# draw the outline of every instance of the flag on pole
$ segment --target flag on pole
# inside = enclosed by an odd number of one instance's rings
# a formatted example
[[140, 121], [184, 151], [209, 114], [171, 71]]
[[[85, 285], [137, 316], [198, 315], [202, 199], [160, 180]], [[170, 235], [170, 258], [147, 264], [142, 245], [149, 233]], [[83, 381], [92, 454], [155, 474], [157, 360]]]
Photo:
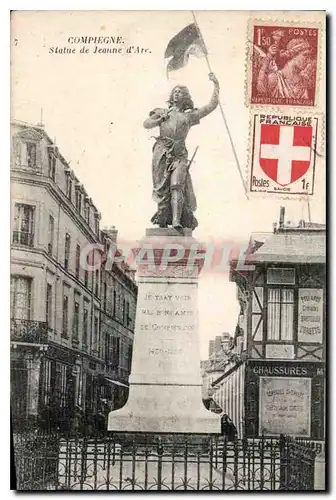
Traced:
[[206, 55], [207, 51], [204, 43], [202, 39], [198, 28], [194, 22], [182, 30], [170, 40], [165, 52], [165, 58], [171, 58], [168, 63], [167, 68], [167, 76], [170, 71], [175, 71], [187, 65], [190, 55], [193, 55], [197, 57], [202, 57]]

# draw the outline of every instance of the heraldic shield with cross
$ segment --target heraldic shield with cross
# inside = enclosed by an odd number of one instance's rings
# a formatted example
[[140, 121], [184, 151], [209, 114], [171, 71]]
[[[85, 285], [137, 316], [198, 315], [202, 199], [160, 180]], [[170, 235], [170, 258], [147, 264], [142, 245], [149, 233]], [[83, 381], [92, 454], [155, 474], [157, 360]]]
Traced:
[[314, 193], [314, 175], [316, 152], [316, 135], [318, 123], [318, 118], [299, 116], [295, 117], [255, 114], [253, 122], [253, 149], [250, 182], [250, 192], [257, 192], [280, 193], [300, 195], [310, 195]]

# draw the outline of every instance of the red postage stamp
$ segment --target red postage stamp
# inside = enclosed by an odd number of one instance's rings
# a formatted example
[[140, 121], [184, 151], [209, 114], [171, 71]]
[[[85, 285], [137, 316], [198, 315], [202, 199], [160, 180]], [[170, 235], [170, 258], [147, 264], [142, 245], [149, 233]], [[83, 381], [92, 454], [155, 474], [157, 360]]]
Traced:
[[249, 182], [249, 188], [250, 192], [282, 194], [287, 196], [310, 195], [314, 194], [315, 167], [316, 159], [317, 137], [319, 122], [319, 117], [276, 114], [267, 114], [255, 113], [252, 117], [252, 143]]
[[253, 45], [251, 67], [252, 76], [250, 86], [250, 104], [256, 104], [302, 106], [314, 106], [316, 95], [316, 84], [318, 60], [318, 49], [319, 29], [290, 26], [280, 26], [254, 25], [252, 34], [253, 38]]

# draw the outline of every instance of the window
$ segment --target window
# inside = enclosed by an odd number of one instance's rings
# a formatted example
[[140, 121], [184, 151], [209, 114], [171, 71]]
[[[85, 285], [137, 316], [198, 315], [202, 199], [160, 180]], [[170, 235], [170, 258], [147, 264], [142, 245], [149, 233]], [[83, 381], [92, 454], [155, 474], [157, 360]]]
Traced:
[[123, 316], [123, 324], [127, 323], [126, 322], [126, 301], [127, 300], [123, 299], [123, 308], [122, 312]]
[[52, 362], [44, 357], [43, 370], [43, 396], [42, 400], [44, 404], [45, 405], [49, 405], [51, 384], [52, 366]]
[[63, 314], [62, 325], [63, 329], [62, 336], [67, 337], [68, 331], [68, 303], [69, 305], [68, 296], [66, 295], [64, 295], [63, 300]]
[[114, 290], [113, 293], [113, 317], [117, 316], [116, 315], [116, 303], [117, 297], [116, 290]]
[[99, 320], [97, 316], [94, 318], [94, 322], [95, 338], [95, 343], [94, 348], [98, 353], [99, 349]]
[[79, 244], [77, 244], [76, 249], [76, 277], [79, 278], [80, 272], [80, 255], [81, 249]]
[[81, 208], [82, 194], [79, 188], [76, 188], [76, 192], [75, 199], [76, 207], [79, 212], [80, 214], [81, 212]]
[[18, 319], [29, 320], [31, 311], [31, 279], [23, 277], [15, 276], [11, 276], [11, 318]]
[[92, 347], [91, 345], [92, 350], [99, 352], [98, 351], [98, 336], [99, 330], [98, 332], [99, 327], [99, 323], [98, 316], [95, 316], [94, 319], [94, 324], [92, 340]]
[[89, 316], [88, 305], [85, 301], [84, 303], [83, 318], [83, 337], [82, 339], [83, 345], [87, 346], [88, 340], [88, 318]]
[[68, 389], [69, 389], [67, 382], [69, 375], [69, 367], [59, 362], [52, 362], [51, 377], [51, 389], [53, 404], [63, 409], [68, 405], [69, 397]]
[[72, 180], [69, 173], [67, 173], [66, 176], [66, 194], [70, 201], [72, 200]]
[[86, 268], [84, 271], [84, 283], [87, 288], [88, 285], [88, 271]]
[[70, 250], [71, 240], [71, 239], [70, 235], [67, 233], [66, 232], [65, 239], [65, 248], [64, 263], [64, 267], [67, 271], [69, 267]]
[[120, 338], [118, 337], [112, 337], [112, 356], [111, 361], [112, 365], [115, 369], [119, 367], [120, 361]]
[[49, 167], [49, 177], [55, 181], [56, 171], [56, 157], [53, 150], [51, 149], [50, 148], [48, 153]]
[[270, 284], [276, 285], [281, 284], [286, 284], [291, 285], [295, 284], [295, 269], [285, 268], [268, 268], [267, 273], [267, 283]]
[[107, 284], [105, 281], [103, 284], [103, 291], [104, 289], [103, 294], [104, 294], [103, 299], [103, 307], [104, 311], [106, 311], [107, 305]]
[[21, 166], [21, 141], [20, 137], [16, 136], [14, 136], [12, 140], [13, 142], [13, 155], [14, 165], [17, 166]]
[[120, 353], [120, 339], [119, 337], [115, 337], [111, 335], [108, 335], [107, 338], [106, 360], [107, 364], [108, 362], [114, 370], [118, 369], [119, 365]]
[[79, 324], [79, 309], [80, 305], [77, 299], [75, 297], [74, 304], [73, 324], [72, 334], [72, 338], [73, 340], [78, 342]]
[[130, 311], [130, 304], [127, 300], [126, 303], [126, 326], [129, 326], [131, 322]]
[[268, 315], [267, 336], [268, 340], [292, 341], [293, 337], [294, 302], [294, 289], [278, 289], [268, 288], [268, 302], [267, 307]]
[[95, 216], [95, 232], [97, 236], [99, 233], [99, 214], [96, 213]]
[[52, 255], [53, 249], [54, 231], [54, 219], [52, 215], [49, 215], [48, 237], [48, 254], [51, 255]]
[[47, 285], [46, 296], [46, 321], [48, 328], [51, 328], [52, 326], [52, 285], [48, 283]]
[[16, 203], [15, 206], [14, 223], [13, 240], [13, 244], [18, 244], [32, 247], [33, 245], [34, 233], [33, 235], [34, 227], [34, 215], [35, 207], [27, 204]]
[[96, 270], [95, 273], [95, 293], [98, 297], [99, 291], [99, 270]]
[[35, 143], [27, 142], [26, 145], [26, 159], [28, 167], [35, 167], [36, 165], [36, 145]]
[[85, 205], [84, 211], [84, 215], [85, 219], [88, 224], [90, 223], [90, 206], [88, 202], [86, 202]]
[[127, 348], [127, 367], [129, 372], [131, 372], [132, 356], [132, 352], [133, 348], [132, 344], [129, 344]]
[[68, 390], [68, 386], [67, 382], [69, 375], [69, 367], [63, 364], [59, 363], [60, 367], [60, 399], [59, 397], [60, 403], [60, 407], [62, 408], [66, 408], [68, 404], [68, 397], [69, 399]]

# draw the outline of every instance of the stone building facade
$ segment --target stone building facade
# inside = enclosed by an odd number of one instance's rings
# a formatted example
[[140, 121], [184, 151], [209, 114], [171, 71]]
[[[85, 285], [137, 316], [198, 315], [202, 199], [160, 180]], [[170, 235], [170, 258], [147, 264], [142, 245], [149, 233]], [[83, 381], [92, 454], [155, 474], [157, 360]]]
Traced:
[[[104, 340], [104, 352], [106, 380], [110, 384], [106, 396], [112, 409], [117, 409], [125, 405], [128, 395], [128, 380], [131, 369], [132, 353], [134, 336], [137, 293], [137, 286], [135, 280], [135, 271], [128, 266], [124, 261], [120, 262], [114, 262], [107, 261], [102, 267], [101, 318], [101, 333]], [[102, 242], [104, 246], [106, 256], [110, 255], [111, 246], [116, 244], [117, 232], [114, 228], [102, 230]]]
[[[86, 418], [94, 419], [101, 409], [106, 392], [107, 358], [105, 347], [107, 331], [101, 327], [102, 268], [89, 271], [82, 265], [81, 258], [82, 253], [88, 245], [98, 245], [101, 241], [100, 214], [84, 187], [43, 127], [14, 121], [12, 125], [11, 179], [11, 404], [13, 421], [25, 423], [38, 421], [45, 425], [70, 426], [70, 417], [77, 413], [83, 422]], [[129, 282], [128, 274], [119, 270], [119, 280]], [[130, 315], [136, 311], [132, 308]]]

